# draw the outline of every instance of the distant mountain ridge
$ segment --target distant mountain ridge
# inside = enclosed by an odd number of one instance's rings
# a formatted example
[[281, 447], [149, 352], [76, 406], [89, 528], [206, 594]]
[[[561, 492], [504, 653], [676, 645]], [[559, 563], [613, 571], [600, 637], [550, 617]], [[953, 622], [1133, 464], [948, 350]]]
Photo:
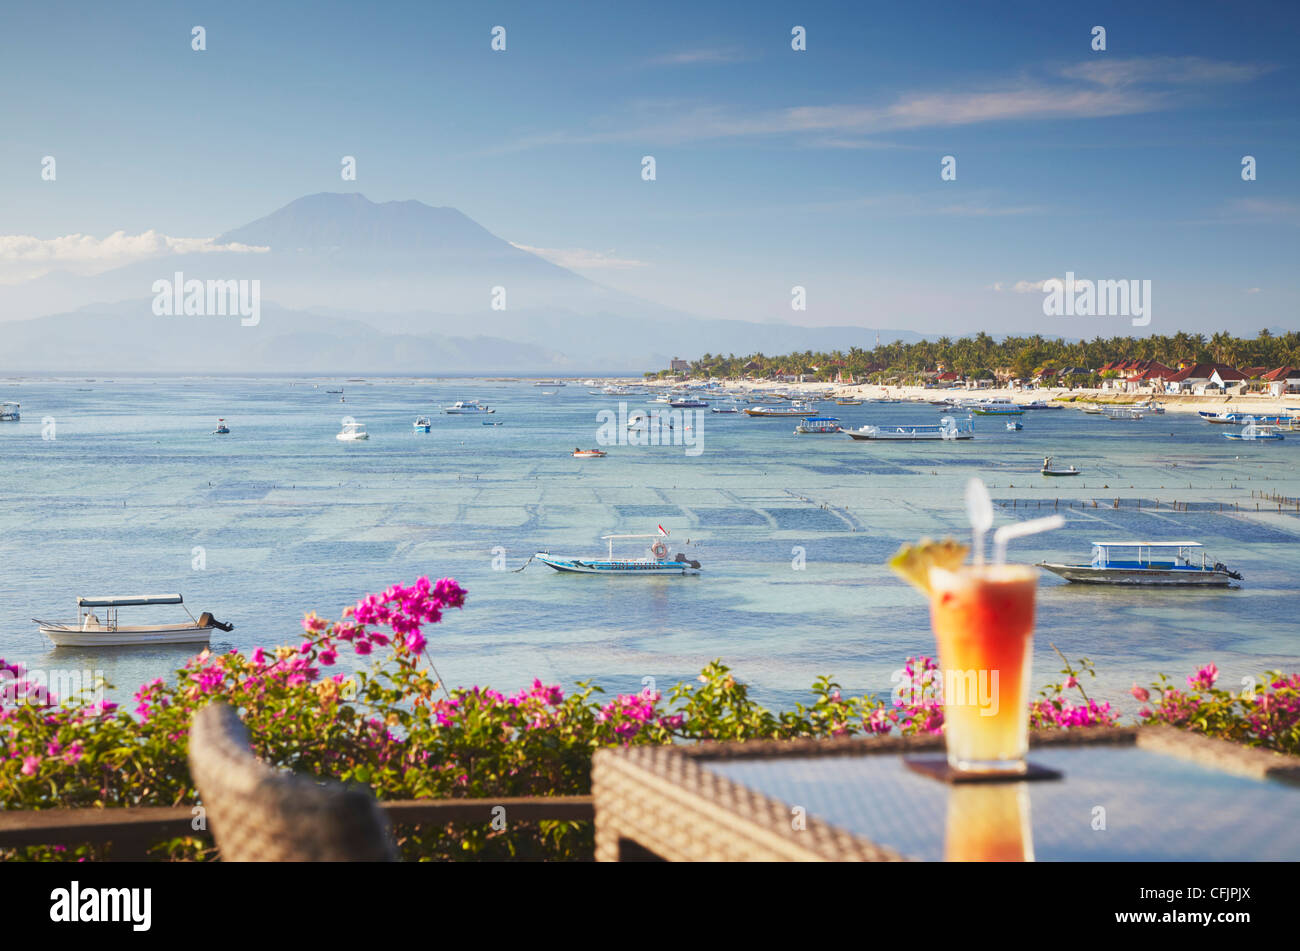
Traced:
[[269, 247], [277, 253], [327, 252], [374, 253], [497, 253], [507, 256], [533, 256], [500, 239], [455, 208], [430, 206], [415, 200], [375, 203], [358, 193], [319, 193], [299, 198], [268, 215], [218, 236], [217, 244], [235, 243]]
[[[0, 316], [40, 318], [21, 325], [5, 322], [0, 370], [72, 370], [113, 365], [124, 369], [173, 371], [188, 364], [223, 372], [292, 362], [295, 371], [420, 372], [637, 372], [664, 367], [672, 357], [694, 358], [706, 352], [783, 352], [874, 346], [874, 339], [916, 341], [921, 335], [908, 331], [845, 327], [818, 328], [704, 318], [642, 300], [599, 284], [499, 238], [456, 209], [409, 201], [373, 202], [358, 193], [320, 193], [299, 198], [268, 215], [221, 234], [216, 242], [268, 249], [260, 253], [198, 253], [142, 261], [88, 278], [53, 273], [24, 285], [0, 287]], [[150, 308], [155, 280], [172, 280], [179, 271], [186, 280], [258, 280], [264, 317], [255, 328], [225, 318], [155, 316]]]

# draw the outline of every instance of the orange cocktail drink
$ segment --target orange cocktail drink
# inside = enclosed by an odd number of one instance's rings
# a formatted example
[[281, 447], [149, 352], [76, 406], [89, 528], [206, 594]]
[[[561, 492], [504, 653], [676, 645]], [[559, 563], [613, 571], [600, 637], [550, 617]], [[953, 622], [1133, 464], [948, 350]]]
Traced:
[[967, 862], [1021, 862], [1034, 860], [1028, 793], [1025, 782], [973, 782], [953, 784], [949, 789], [945, 841], [945, 860]]
[[1026, 565], [1001, 565], [960, 566], [954, 570], [932, 567], [929, 574], [932, 630], [936, 636], [942, 682], [946, 741], [949, 765], [956, 770], [984, 773], [1024, 773], [1028, 741], [1029, 693], [1037, 570]]

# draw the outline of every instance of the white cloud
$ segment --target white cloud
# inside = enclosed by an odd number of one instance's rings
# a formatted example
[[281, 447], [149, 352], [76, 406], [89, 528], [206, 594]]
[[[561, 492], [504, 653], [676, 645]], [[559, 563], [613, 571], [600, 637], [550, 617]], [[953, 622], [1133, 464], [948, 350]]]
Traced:
[[743, 57], [734, 49], [703, 49], [685, 50], [662, 55], [653, 58], [649, 61], [651, 65], [691, 65], [703, 63], [726, 63], [742, 61]]
[[1261, 289], [1258, 287], [1253, 287], [1246, 290], [1246, 294], [1255, 294], [1260, 293]]
[[0, 266], [10, 279], [27, 280], [56, 269], [82, 275], [92, 275], [135, 262], [182, 254], [211, 253], [265, 253], [269, 248], [236, 244], [217, 244], [213, 238], [172, 237], [150, 230], [138, 235], [131, 235], [118, 231], [102, 239], [91, 235], [75, 234], [47, 239], [26, 235], [0, 235]]
[[[1087, 62], [1034, 76], [1022, 75], [982, 90], [908, 91], [888, 103], [848, 103], [807, 105], [744, 114], [712, 104], [665, 102], [632, 102], [617, 115], [596, 119], [588, 129], [537, 135], [514, 142], [513, 149], [562, 144], [647, 141], [668, 144], [711, 139], [780, 135], [817, 136], [809, 141], [837, 148], [866, 147], [857, 137], [928, 128], [944, 128], [991, 122], [1098, 118], [1149, 113], [1176, 106], [1190, 88], [1248, 82], [1268, 72], [1270, 67], [1209, 60], [1196, 57], [1154, 57]], [[710, 51], [673, 54], [676, 57], [703, 56]]]
[[1228, 202], [1226, 216], [1235, 221], [1274, 221], [1284, 223], [1300, 224], [1300, 204], [1283, 200], [1264, 198], [1245, 198]]
[[604, 252], [582, 249], [550, 249], [534, 247], [511, 242], [514, 247], [539, 256], [553, 263], [566, 268], [578, 270], [591, 269], [629, 269], [649, 266], [647, 262], [615, 257], [612, 252]]
[[1175, 85], [1233, 83], [1250, 81], [1272, 70], [1272, 66], [1216, 61], [1194, 56], [1117, 59], [1095, 57], [1060, 70], [1061, 76], [1080, 79], [1109, 87], [1132, 85], [1139, 83], [1155, 85]]
[[[1061, 281], [1061, 278], [1044, 278], [1039, 281], [1018, 281], [1011, 285], [1010, 290], [1017, 294], [1034, 294], [1035, 290], [1041, 292], [1048, 281]], [[993, 290], [998, 291], [1002, 290], [1001, 282], [993, 286]]]

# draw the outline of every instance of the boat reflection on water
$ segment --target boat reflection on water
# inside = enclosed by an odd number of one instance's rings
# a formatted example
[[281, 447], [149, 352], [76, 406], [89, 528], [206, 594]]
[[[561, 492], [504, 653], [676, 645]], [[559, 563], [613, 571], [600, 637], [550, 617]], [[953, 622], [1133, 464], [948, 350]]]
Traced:
[[945, 835], [945, 860], [960, 862], [1026, 862], [1034, 860], [1028, 784], [1024, 782], [970, 782], [951, 784], [948, 793], [948, 807]]

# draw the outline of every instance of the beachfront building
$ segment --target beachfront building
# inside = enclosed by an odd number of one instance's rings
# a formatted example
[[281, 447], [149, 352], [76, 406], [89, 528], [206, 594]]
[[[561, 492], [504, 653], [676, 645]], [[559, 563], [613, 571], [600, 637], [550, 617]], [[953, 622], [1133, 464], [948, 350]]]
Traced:
[[1261, 382], [1263, 391], [1272, 398], [1278, 398], [1287, 394], [1300, 393], [1300, 368], [1289, 366], [1283, 366], [1275, 369], [1263, 375]]
[[1176, 371], [1154, 360], [1138, 362], [1143, 365], [1134, 373], [1124, 379], [1123, 391], [1132, 393], [1147, 392], [1165, 392], [1165, 380], [1175, 375]]
[[670, 371], [674, 373], [686, 373], [690, 371], [690, 365], [688, 361], [674, 358], [670, 362]]
[[1144, 392], [1165, 392], [1165, 381], [1175, 375], [1176, 371], [1154, 360], [1125, 360], [1109, 362], [1096, 371], [1103, 376], [1102, 389], [1128, 393]]
[[1247, 379], [1240, 371], [1225, 364], [1209, 363], [1186, 365], [1165, 380], [1166, 392], [1172, 394], [1183, 394], [1204, 395], [1225, 392], [1230, 388], [1239, 386]]
[[1086, 383], [1093, 375], [1093, 371], [1085, 367], [1067, 367], [1060, 370], [1057, 374], [1057, 385], [1072, 387]]

